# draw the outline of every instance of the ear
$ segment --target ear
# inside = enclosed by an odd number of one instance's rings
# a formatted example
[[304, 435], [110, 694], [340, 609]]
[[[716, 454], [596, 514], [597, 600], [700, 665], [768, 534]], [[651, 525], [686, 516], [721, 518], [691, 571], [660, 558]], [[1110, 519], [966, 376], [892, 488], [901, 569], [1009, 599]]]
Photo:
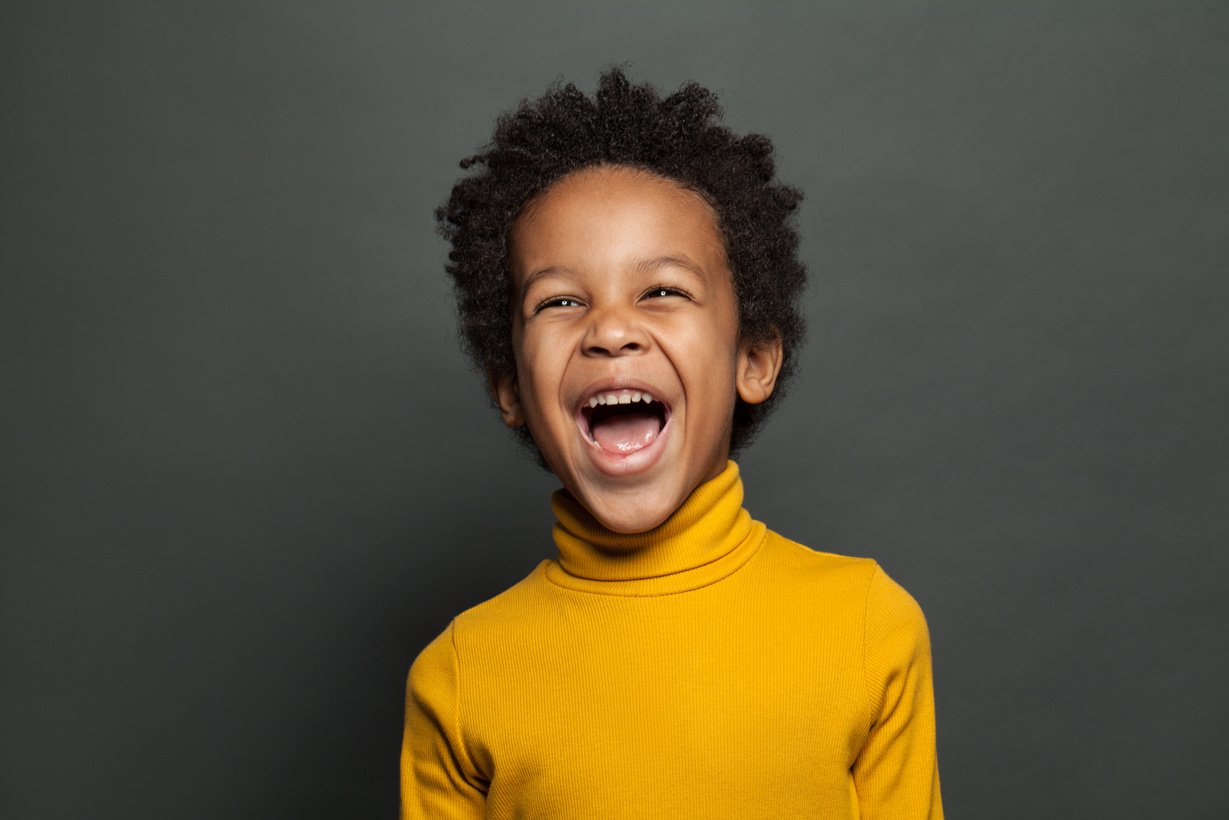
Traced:
[[511, 428], [517, 428], [525, 425], [525, 419], [519, 396], [519, 389], [515, 373], [497, 374], [492, 371], [488, 371], [488, 379], [491, 390], [499, 406], [501, 416], [505, 424]]
[[759, 404], [767, 400], [772, 394], [783, 360], [783, 348], [780, 335], [774, 330], [770, 339], [758, 341], [742, 340], [739, 345], [736, 369], [736, 387], [739, 397], [748, 404]]

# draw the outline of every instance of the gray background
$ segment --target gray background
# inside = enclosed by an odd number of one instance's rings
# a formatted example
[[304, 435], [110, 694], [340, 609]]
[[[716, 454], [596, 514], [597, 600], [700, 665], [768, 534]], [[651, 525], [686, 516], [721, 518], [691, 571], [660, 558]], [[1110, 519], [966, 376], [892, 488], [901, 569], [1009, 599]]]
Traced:
[[876, 557], [925, 607], [934, 640], [941, 772], [949, 817], [977, 818], [1210, 816], [1227, 811], [1226, 444], [1229, 6], [1214, 2], [526, 3], [126, 2], [4, 4], [0, 37], [3, 500], [0, 814], [7, 818], [393, 817], [404, 676], [415, 653], [457, 612], [514, 583], [551, 552], [547, 495], [554, 485], [506, 436], [459, 353], [431, 212], [457, 176], [456, 161], [486, 141], [494, 115], [561, 75], [591, 89], [603, 65], [631, 60], [633, 75], [670, 89], [692, 77], [720, 91], [734, 127], [775, 137], [783, 178], [803, 188], [811, 334], [797, 391], [742, 461], [751, 511], [782, 533], [820, 549]]

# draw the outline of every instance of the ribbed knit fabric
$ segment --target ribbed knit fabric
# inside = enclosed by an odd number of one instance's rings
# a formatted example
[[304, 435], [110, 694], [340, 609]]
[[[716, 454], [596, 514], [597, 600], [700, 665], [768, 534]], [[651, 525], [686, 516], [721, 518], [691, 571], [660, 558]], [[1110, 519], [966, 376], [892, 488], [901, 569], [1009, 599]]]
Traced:
[[417, 658], [409, 673], [402, 765], [402, 818], [565, 818], [577, 820], [723, 818], [861, 818], [868, 820], [942, 818], [936, 751], [929, 640], [921, 608], [872, 561], [813, 551], [769, 531], [746, 512], [737, 467], [732, 461], [722, 474], [698, 488], [668, 521], [646, 534], [622, 535], [607, 531], [563, 491], [554, 496], [556, 560], [543, 561], [527, 578], [498, 596], [459, 615]]

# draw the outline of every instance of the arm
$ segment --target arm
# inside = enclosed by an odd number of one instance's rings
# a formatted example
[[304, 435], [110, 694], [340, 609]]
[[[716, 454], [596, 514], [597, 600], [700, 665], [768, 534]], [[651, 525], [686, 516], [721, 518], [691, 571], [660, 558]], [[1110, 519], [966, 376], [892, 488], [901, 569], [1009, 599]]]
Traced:
[[876, 567], [868, 589], [864, 641], [864, 668], [868, 699], [873, 723], [852, 770], [862, 817], [866, 820], [943, 820], [937, 762], [930, 645], [926, 623], [921, 609], [912, 596]]
[[464, 747], [459, 724], [459, 670], [453, 643], [453, 627], [450, 623], [449, 628], [422, 651], [411, 667], [407, 687], [405, 726], [401, 756], [401, 820], [468, 820], [485, 817], [486, 791]]

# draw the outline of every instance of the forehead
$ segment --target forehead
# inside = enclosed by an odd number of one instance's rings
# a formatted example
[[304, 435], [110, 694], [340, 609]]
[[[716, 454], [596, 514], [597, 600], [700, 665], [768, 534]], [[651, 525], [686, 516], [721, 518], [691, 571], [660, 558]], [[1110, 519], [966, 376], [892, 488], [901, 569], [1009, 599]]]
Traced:
[[538, 266], [569, 265], [585, 259], [602, 259], [610, 263], [619, 255], [684, 256], [707, 268], [725, 270], [725, 251], [715, 210], [701, 195], [675, 181], [644, 170], [622, 166], [598, 166], [577, 171], [554, 183], [527, 206], [513, 226], [509, 238], [513, 272], [519, 279]]

